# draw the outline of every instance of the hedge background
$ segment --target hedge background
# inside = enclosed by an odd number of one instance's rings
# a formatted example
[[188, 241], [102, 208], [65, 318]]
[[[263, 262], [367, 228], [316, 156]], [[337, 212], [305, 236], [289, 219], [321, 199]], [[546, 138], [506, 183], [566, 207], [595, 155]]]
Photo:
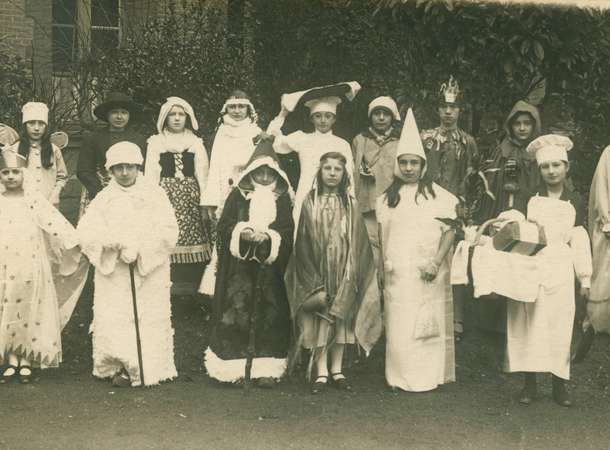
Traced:
[[[200, 120], [204, 137], [209, 139], [217, 125], [218, 113], [228, 93], [236, 87], [249, 92], [258, 110], [262, 128], [278, 112], [281, 93], [339, 81], [358, 80], [364, 89], [343, 117], [337, 131], [345, 137], [352, 137], [366, 122], [366, 106], [373, 97], [384, 94], [394, 95], [403, 111], [413, 106], [420, 129], [437, 125], [435, 103], [439, 86], [452, 73], [459, 81], [468, 103], [462, 115], [462, 126], [473, 133], [484, 150], [493, 146], [505, 116], [515, 101], [528, 96], [541, 107], [544, 131], [559, 130], [572, 136], [576, 144], [572, 176], [578, 189], [586, 193], [599, 153], [610, 141], [610, 10], [471, 2], [448, 0], [229, 0], [229, 13], [205, 6], [206, 2], [170, 7], [164, 16], [149, 19], [140, 29], [131, 30], [121, 49], [105, 53], [95, 52], [82, 58], [72, 72], [76, 84], [101, 97], [110, 90], [125, 90], [148, 109], [143, 128], [152, 134], [158, 109], [168, 95], [181, 95], [193, 105]], [[11, 123], [30, 88], [16, 61], [15, 71], [9, 63], [0, 64], [0, 86], [6, 86], [2, 92], [2, 119]], [[81, 120], [83, 128], [90, 125], [88, 120]]]

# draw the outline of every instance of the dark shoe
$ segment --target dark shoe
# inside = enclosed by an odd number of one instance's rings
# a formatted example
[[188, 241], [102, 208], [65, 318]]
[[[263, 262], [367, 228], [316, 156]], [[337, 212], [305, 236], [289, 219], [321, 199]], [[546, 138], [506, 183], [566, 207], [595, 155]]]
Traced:
[[349, 391], [353, 390], [351, 385], [346, 378], [340, 371], [339, 373], [337, 373], [331, 374], [332, 380], [332, 385], [339, 390]]
[[270, 377], [265, 377], [257, 379], [256, 383], [257, 383], [258, 387], [266, 389], [270, 389], [274, 388], [276, 384], [276, 380], [274, 378]]
[[[15, 379], [18, 375], [18, 368], [15, 366], [8, 364], [0, 367], [0, 384], [5, 384], [9, 383]], [[13, 373], [8, 375], [5, 373], [11, 369], [13, 369]]]
[[24, 365], [26, 366], [20, 366], [18, 370], [18, 374], [19, 382], [22, 384], [28, 384], [31, 382], [32, 378], [32, 369], [30, 366]]
[[536, 396], [536, 392], [530, 388], [528, 387], [524, 387], [520, 393], [519, 395], [519, 399], [518, 400], [520, 404], [525, 405], [529, 405], [535, 400]]
[[130, 387], [131, 385], [131, 381], [129, 376], [125, 370], [121, 370], [121, 371], [114, 375], [112, 379], [112, 385], [116, 387]]
[[552, 396], [554, 401], [559, 405], [565, 407], [571, 407], [572, 403], [569, 397], [569, 395], [565, 387], [565, 381], [553, 375], [553, 383]]
[[535, 400], [537, 392], [536, 381], [536, 373], [525, 373], [524, 376], [525, 383], [523, 388], [519, 395], [518, 403], [525, 405], [529, 405]]
[[315, 395], [323, 392], [326, 391], [328, 382], [328, 376], [318, 376], [312, 385], [311, 389], [311, 393]]

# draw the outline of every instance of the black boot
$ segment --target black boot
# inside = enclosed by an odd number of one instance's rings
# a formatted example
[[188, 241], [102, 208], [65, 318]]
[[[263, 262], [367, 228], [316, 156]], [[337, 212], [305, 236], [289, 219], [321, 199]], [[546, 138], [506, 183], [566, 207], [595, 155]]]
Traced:
[[565, 380], [564, 380], [554, 375], [552, 377], [552, 395], [555, 402], [561, 406], [568, 407], [572, 406], [568, 393], [565, 387]]
[[536, 373], [532, 372], [526, 372], [524, 375], [524, 386], [519, 396], [519, 403], [524, 405], [528, 405], [532, 403], [535, 399], [537, 390], [536, 385]]

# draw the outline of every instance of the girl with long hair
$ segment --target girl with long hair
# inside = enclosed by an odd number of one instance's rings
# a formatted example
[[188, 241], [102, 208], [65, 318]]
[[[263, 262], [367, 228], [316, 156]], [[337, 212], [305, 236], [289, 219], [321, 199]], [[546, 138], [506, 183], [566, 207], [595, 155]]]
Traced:
[[393, 182], [384, 194], [378, 199], [376, 211], [380, 227], [381, 252], [380, 257], [380, 283], [383, 289], [386, 327], [386, 380], [389, 386], [407, 391], [419, 392], [433, 390], [439, 385], [455, 380], [454, 340], [453, 335], [453, 300], [449, 277], [450, 251], [454, 237], [453, 231], [438, 219], [456, 217], [457, 200], [451, 193], [426, 178], [427, 160], [412, 113], [409, 109], [397, 151]]
[[56, 207], [59, 206], [61, 192], [67, 183], [68, 175], [66, 166], [60, 148], [50, 142], [49, 121], [49, 110], [46, 104], [39, 102], [27, 102], [22, 109], [22, 117], [23, 127], [19, 136], [19, 141], [13, 144], [12, 150], [23, 156], [27, 161], [27, 167], [32, 176], [34, 187], [46, 199]]

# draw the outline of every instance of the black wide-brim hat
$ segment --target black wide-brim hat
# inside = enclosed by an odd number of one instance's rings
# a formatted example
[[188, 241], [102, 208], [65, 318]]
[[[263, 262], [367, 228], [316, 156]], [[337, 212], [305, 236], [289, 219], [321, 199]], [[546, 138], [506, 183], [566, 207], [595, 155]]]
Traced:
[[130, 113], [131, 119], [138, 115], [142, 112], [142, 108], [127, 95], [119, 92], [110, 92], [104, 102], [99, 105], [93, 110], [93, 114], [100, 120], [107, 122], [108, 120], [108, 113], [114, 109], [125, 109]]

